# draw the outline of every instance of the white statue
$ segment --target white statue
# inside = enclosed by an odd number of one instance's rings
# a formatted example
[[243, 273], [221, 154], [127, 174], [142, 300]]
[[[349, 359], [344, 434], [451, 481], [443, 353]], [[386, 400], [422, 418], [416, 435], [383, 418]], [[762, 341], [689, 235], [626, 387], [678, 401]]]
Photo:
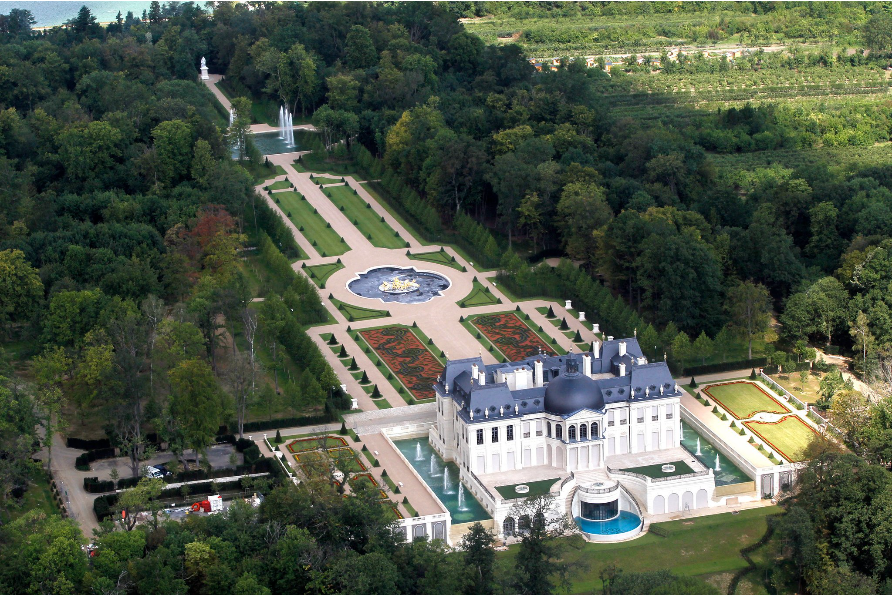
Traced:
[[208, 73], [208, 69], [205, 57], [202, 57], [200, 65], [201, 75], [200, 73], [201, 80], [209, 80], [210, 78]]
[[201, 60], [201, 68], [207, 68], [206, 61], [205, 57], [202, 57]]

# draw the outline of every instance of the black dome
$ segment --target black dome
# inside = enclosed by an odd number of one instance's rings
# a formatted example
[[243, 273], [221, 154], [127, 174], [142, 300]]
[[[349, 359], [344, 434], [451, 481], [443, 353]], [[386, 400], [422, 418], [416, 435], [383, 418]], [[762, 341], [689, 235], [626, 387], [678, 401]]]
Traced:
[[606, 405], [596, 382], [587, 376], [572, 371], [564, 373], [550, 382], [546, 388], [544, 410], [549, 413], [560, 415], [568, 415], [585, 408], [593, 410], [603, 410]]

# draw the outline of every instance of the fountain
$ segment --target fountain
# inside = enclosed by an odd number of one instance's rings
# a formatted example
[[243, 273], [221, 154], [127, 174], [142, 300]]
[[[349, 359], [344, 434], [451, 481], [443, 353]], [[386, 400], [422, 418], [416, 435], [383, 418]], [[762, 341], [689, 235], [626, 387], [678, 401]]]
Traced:
[[696, 457], [701, 455], [701, 453], [700, 438], [698, 438], [697, 443]]
[[229, 125], [231, 128], [234, 123], [235, 119], [235, 113], [234, 109], [231, 108], [229, 112]]
[[404, 304], [413, 304], [426, 302], [435, 297], [442, 296], [442, 292], [451, 286], [450, 280], [442, 274], [425, 270], [417, 270], [413, 267], [385, 266], [379, 266], [360, 273], [347, 283], [348, 290], [354, 294], [366, 298], [376, 298], [384, 302], [398, 302]]
[[461, 511], [468, 511], [468, 507], [465, 504], [465, 499], [464, 486], [460, 483], [459, 487], [458, 496], [458, 509]]
[[416, 454], [415, 459], [416, 461], [420, 461], [424, 459], [423, 454], [422, 456], [422, 451], [420, 442], [417, 442], [416, 447]]
[[279, 139], [284, 139], [285, 135], [285, 131], [284, 116], [285, 110], [284, 105], [280, 107], [278, 122], [279, 134]]
[[437, 460], [433, 453], [430, 458], [429, 471], [430, 476], [435, 477], [442, 475], [437, 470]]
[[720, 461], [720, 457], [718, 453], [717, 452], [715, 467], [714, 471], [719, 471], [721, 470]]
[[452, 489], [448, 468], [444, 465], [443, 476], [443, 490], [445, 494], [452, 494], [456, 492]]
[[684, 439], [684, 428], [681, 423], [681, 420], [680, 422], [680, 441]]
[[285, 134], [285, 140], [288, 147], [294, 147], [294, 136], [292, 114], [286, 112], [285, 117], [285, 123], [286, 127]]

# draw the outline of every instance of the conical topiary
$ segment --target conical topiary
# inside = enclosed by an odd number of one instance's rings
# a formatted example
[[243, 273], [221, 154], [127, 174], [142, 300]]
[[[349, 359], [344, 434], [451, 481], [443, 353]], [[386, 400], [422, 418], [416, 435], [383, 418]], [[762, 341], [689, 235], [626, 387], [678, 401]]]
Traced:
[[376, 383], [373, 389], [373, 391], [371, 395], [372, 398], [381, 398], [382, 396], [381, 392], [380, 392], [378, 387]]
[[582, 338], [580, 333], [578, 329], [578, 332], [577, 330], [573, 339], [573, 342], [577, 343], [582, 342]]
[[333, 333], [328, 342], [329, 345], [337, 345], [338, 343], [334, 334]]
[[370, 381], [368, 377], [367, 373], [364, 369], [360, 382], [361, 385], [366, 385], [370, 383]]
[[277, 429], [277, 431], [275, 435], [275, 442], [278, 444], [282, 443], [282, 437], [280, 432], [281, 431]]
[[346, 348], [342, 343], [341, 349], [338, 355], [340, 359], [348, 358], [350, 356], [349, 355], [346, 350]]
[[569, 327], [565, 318], [562, 318], [561, 324], [559, 329], [563, 331], [568, 330], [569, 330]]
[[547, 318], [554, 318], [556, 317], [552, 306], [550, 304], [548, 311], [546, 315]]
[[750, 374], [750, 378], [751, 380], [755, 380], [757, 377], [755, 370], [753, 368]]
[[694, 377], [692, 377], [689, 385], [690, 385], [691, 388], [697, 388], [698, 386], [698, 385]]
[[354, 371], [358, 370], [358, 366], [356, 362], [355, 358], [352, 358], [349, 368], [350, 371]]
[[348, 433], [346, 426], [346, 424], [342, 419], [342, 424], [339, 434], [343, 435], [347, 435]]

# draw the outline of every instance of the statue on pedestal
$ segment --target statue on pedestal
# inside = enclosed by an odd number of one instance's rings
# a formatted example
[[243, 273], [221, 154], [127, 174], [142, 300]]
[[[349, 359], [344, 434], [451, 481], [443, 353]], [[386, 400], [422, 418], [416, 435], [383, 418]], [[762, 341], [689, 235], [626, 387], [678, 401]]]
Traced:
[[200, 65], [201, 75], [201, 80], [209, 80], [210, 78], [208, 72], [208, 68], [206, 64], [206, 58], [202, 56]]

